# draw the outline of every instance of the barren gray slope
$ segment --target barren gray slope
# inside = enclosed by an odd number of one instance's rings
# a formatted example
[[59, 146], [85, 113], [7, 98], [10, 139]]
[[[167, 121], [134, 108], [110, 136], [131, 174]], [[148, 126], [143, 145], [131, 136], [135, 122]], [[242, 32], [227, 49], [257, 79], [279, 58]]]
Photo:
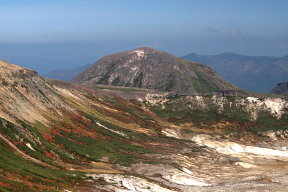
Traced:
[[188, 61], [167, 53], [150, 48], [144, 47], [130, 51], [114, 54], [102, 58], [86, 70], [75, 77], [72, 82], [90, 86], [94, 86], [97, 84], [144, 88], [165, 91], [204, 92], [209, 92], [223, 90], [235, 90], [237, 88], [225, 81], [205, 65]]

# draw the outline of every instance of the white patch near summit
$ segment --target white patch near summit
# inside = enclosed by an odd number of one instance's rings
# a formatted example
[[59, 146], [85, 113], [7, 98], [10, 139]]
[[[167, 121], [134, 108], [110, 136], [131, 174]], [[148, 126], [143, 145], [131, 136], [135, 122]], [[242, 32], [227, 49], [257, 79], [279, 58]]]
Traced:
[[137, 54], [138, 57], [144, 57], [145, 53], [143, 50], [134, 50], [136, 51], [132, 51]]

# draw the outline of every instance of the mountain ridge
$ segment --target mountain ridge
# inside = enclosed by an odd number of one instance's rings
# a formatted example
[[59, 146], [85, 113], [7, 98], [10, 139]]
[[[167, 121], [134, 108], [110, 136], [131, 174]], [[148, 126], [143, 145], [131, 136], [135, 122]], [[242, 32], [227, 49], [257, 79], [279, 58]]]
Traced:
[[[17, 123], [12, 119], [16, 118], [30, 122], [40, 121], [41, 120], [46, 121], [39, 112], [40, 111], [50, 112], [50, 108], [63, 109], [71, 109], [61, 98], [53, 86], [44, 78], [38, 75], [36, 71], [26, 68], [11, 64], [5, 61], [0, 61], [0, 65], [1, 69], [0, 74], [0, 81], [1, 85], [0, 90], [0, 100], [5, 103], [1, 106], [6, 110], [0, 110], [0, 117], [9, 119], [12, 122]], [[57, 113], [53, 114], [56, 115]]]

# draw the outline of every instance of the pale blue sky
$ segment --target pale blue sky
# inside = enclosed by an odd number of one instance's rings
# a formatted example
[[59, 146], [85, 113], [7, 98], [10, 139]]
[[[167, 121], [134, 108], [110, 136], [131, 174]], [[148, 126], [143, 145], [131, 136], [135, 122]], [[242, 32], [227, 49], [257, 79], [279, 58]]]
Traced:
[[[224, 52], [233, 52], [252, 55], [268, 55], [283, 56], [288, 54], [288, 0], [283, 0], [0, 0], [0, 57], [9, 60], [25, 63], [25, 59], [32, 57], [31, 66], [40, 71], [44, 64], [36, 64], [36, 60], [50, 59], [54, 61], [64, 59], [79, 59], [79, 63], [69, 64], [73, 66], [84, 64], [102, 56], [118, 51], [123, 51], [142, 46], [149, 46], [173, 53], [180, 56], [193, 52], [204, 54], [214, 54]], [[63, 68], [69, 65], [63, 63]]]

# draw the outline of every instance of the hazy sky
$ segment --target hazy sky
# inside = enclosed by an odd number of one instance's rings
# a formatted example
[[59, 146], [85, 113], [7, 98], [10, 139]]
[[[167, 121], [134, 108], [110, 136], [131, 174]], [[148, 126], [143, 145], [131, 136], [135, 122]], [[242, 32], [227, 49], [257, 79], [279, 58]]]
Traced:
[[283, 56], [288, 54], [288, 0], [283, 0], [0, 0], [0, 58], [22, 65], [42, 71], [70, 66], [84, 65], [104, 55], [119, 51], [123, 51], [142, 46], [151, 46], [181, 56], [193, 52], [201, 54], [215, 54], [225, 52], [233, 52], [252, 55], [266, 55]]

